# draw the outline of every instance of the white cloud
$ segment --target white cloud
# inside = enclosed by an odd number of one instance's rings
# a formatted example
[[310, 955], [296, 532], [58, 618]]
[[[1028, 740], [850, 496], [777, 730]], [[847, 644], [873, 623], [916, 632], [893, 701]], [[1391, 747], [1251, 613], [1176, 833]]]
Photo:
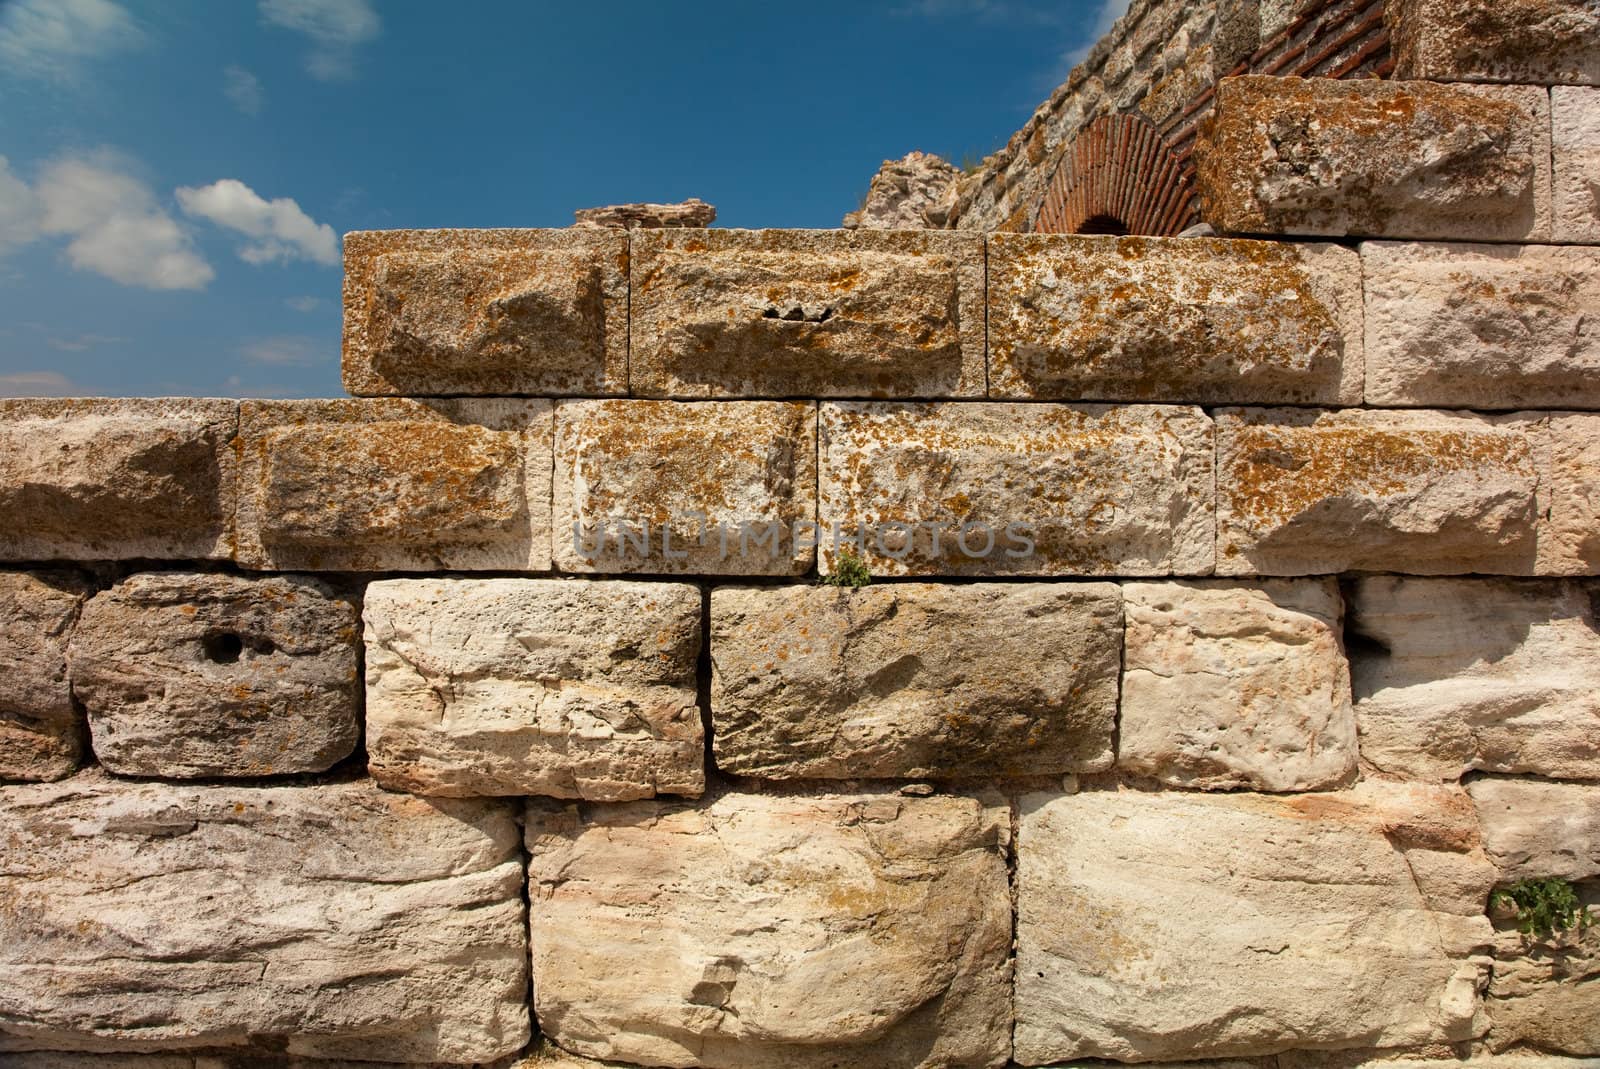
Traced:
[[175, 193], [184, 213], [207, 220], [255, 239], [238, 250], [239, 257], [256, 265], [302, 259], [335, 266], [339, 261], [338, 238], [330, 225], [316, 223], [290, 198], [264, 199], [244, 183], [235, 179], [223, 179], [202, 188], [180, 187]]
[[56, 81], [70, 81], [79, 71], [84, 62], [118, 50], [138, 46], [144, 35], [127, 11], [110, 0], [15, 0], [8, 4], [0, 4], [0, 69]]
[[318, 339], [299, 335], [286, 335], [258, 339], [244, 344], [240, 350], [241, 355], [250, 362], [277, 366], [310, 366], [326, 362], [330, 357], [329, 349], [324, 342]]
[[48, 371], [32, 371], [0, 375], [0, 397], [44, 397], [83, 396], [83, 391], [60, 373]]
[[0, 155], [0, 256], [14, 248], [31, 243], [38, 235], [38, 226], [41, 209], [36, 196], [25, 182], [10, 172], [7, 159]]
[[264, 108], [265, 96], [260, 80], [251, 72], [239, 66], [233, 65], [224, 69], [224, 93], [240, 112], [249, 116], [259, 115]]
[[260, 0], [260, 12], [265, 23], [304, 34], [312, 40], [313, 48], [306, 58], [306, 68], [315, 78], [330, 81], [353, 77], [354, 53], [356, 46], [376, 37], [381, 30], [381, 19], [367, 0]]
[[284, 302], [286, 306], [295, 311], [303, 313], [309, 313], [314, 311], [322, 305], [322, 299], [307, 295], [288, 298]]

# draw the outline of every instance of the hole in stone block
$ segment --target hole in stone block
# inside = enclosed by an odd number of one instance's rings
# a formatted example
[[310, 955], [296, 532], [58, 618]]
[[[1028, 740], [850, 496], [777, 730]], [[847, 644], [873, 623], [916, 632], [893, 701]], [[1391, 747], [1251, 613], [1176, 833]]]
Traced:
[[202, 638], [202, 645], [206, 658], [214, 663], [225, 664], [237, 663], [245, 645], [240, 635], [228, 631], [208, 634]]

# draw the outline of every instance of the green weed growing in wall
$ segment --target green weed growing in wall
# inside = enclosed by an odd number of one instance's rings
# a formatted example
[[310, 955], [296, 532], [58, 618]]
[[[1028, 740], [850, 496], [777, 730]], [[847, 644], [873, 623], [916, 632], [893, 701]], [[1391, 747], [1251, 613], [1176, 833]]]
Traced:
[[1568, 881], [1558, 878], [1525, 879], [1504, 889], [1495, 890], [1490, 896], [1491, 907], [1505, 906], [1516, 910], [1518, 930], [1525, 935], [1546, 939], [1558, 931], [1576, 929], [1581, 932], [1594, 922], [1581, 904], [1574, 888]]
[[864, 560], [850, 549], [841, 549], [837, 554], [832, 572], [819, 580], [821, 584], [839, 587], [858, 588], [871, 584], [870, 572]]

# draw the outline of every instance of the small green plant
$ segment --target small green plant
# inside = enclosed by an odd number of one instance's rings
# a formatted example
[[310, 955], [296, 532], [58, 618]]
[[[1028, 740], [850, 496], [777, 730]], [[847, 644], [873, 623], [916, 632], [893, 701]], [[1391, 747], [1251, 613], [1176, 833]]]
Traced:
[[1504, 889], [1495, 890], [1490, 897], [1491, 907], [1507, 907], [1516, 911], [1517, 929], [1525, 935], [1546, 939], [1558, 931], [1575, 929], [1581, 932], [1593, 923], [1570, 883], [1560, 878], [1525, 879]]
[[838, 551], [832, 572], [819, 580], [821, 584], [839, 587], [860, 588], [868, 585], [872, 582], [870, 572], [864, 560], [852, 550], [846, 548]]

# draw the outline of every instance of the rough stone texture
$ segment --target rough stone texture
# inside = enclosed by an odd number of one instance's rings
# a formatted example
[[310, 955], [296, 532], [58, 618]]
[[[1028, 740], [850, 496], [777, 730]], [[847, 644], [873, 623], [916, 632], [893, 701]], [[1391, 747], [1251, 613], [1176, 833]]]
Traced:
[[1476, 841], [1472, 809], [1459, 788], [1363, 783], [1348, 792], [1287, 797], [1088, 791], [1074, 795], [1032, 795], [1022, 798], [1017, 870], [1016, 1061], [1029, 1066], [1080, 1056], [1133, 1061], [1270, 1054], [1295, 1047], [1383, 1047], [1465, 1039], [1482, 1032], [1477, 993], [1481, 967], [1466, 956], [1491, 933], [1482, 909], [1494, 876]]
[[716, 207], [696, 198], [690, 198], [684, 202], [666, 203], [640, 202], [576, 210], [574, 226], [578, 228], [610, 228], [627, 230], [665, 228], [707, 228], [717, 217]]
[[1250, 77], [1224, 79], [1218, 84], [1216, 106], [1197, 145], [1197, 178], [1206, 220], [1224, 232], [1474, 240], [1547, 240], [1550, 234], [1549, 103], [1545, 91], [1534, 87], [1443, 85], [1425, 82]]
[[1478, 81], [1543, 84], [1600, 83], [1600, 6], [1590, 0], [1390, 0], [1384, 14], [1390, 30], [1396, 78], [1459, 82]]
[[1335, 246], [1221, 240], [994, 234], [989, 240], [990, 393], [991, 397], [1213, 403], [1360, 404], [1362, 388], [1361, 272], [1356, 254]]
[[[831, 571], [836, 549], [866, 530], [861, 551], [875, 575], [1092, 575], [1207, 574], [1213, 567], [1213, 451], [1211, 422], [1199, 409], [1175, 406], [853, 403], [824, 403], [821, 416], [822, 456], [819, 487], [822, 571]], [[984, 529], [969, 526], [964, 550], [959, 535], [966, 524], [987, 524], [994, 534], [990, 552]]]
[[554, 559], [564, 571], [750, 575], [795, 575], [810, 569], [815, 550], [794, 525], [814, 522], [816, 506], [816, 407], [810, 402], [684, 402], [630, 400], [563, 402], [557, 411]]
[[72, 773], [81, 761], [85, 738], [84, 719], [73, 702], [67, 674], [66, 647], [88, 589], [82, 579], [65, 572], [0, 572], [0, 780], [55, 780]]
[[1466, 414], [1420, 411], [1228, 409], [1217, 412], [1217, 572], [1226, 575], [1297, 575], [1366, 570], [1438, 574], [1479, 572], [1529, 574], [1534, 568], [1536, 467], [1533, 446], [1524, 430]]
[[969, 798], [862, 794], [803, 797], [729, 795], [694, 806], [644, 802], [599, 808], [530, 803], [527, 816], [534, 1001], [541, 1030], [555, 1043], [578, 1054], [654, 1065], [802, 1069], [855, 1065], [885, 1068], [1003, 1066], [1010, 1052], [1010, 902], [1005, 861], [1007, 810]]
[[704, 742], [696, 689], [696, 667], [701, 644], [701, 594], [692, 585], [612, 581], [416, 579], [370, 583], [365, 596], [367, 745], [370, 774], [383, 786], [422, 794], [455, 796], [536, 794], [609, 801], [645, 798], [657, 793], [698, 795], [704, 787]]
[[633, 394], [652, 397], [981, 397], [985, 391], [984, 252], [981, 237], [969, 234], [877, 231], [715, 230], [711, 231], [654, 231], [634, 236], [632, 246], [630, 385]]
[[1392, 243], [1365, 243], [1361, 252], [1366, 281], [1367, 404], [1376, 405], [1431, 405], [1485, 409], [1529, 407], [1600, 408], [1600, 250], [1562, 247]]
[[359, 396], [623, 394], [627, 390], [628, 250], [626, 234], [595, 230], [503, 230], [363, 231], [345, 236], [343, 381], [346, 391]]
[[1559, 87], [1551, 89], [1552, 117], [1554, 239], [1558, 241], [1600, 243], [1600, 89]]
[[1544, 575], [1600, 575], [1600, 414], [1532, 413], [1508, 421], [1525, 428], [1534, 445], [1541, 476], [1539, 495], [1538, 573]]
[[842, 224], [846, 228], [862, 228], [900, 230], [945, 227], [953, 208], [961, 170], [938, 155], [913, 150], [899, 160], [885, 160], [871, 180], [868, 191], [859, 210], [845, 215]]
[[1467, 785], [1482, 826], [1486, 851], [1499, 870], [1501, 883], [1556, 877], [1568, 880], [1587, 880], [1600, 876], [1600, 784], [1561, 783], [1529, 779], [1482, 778]]
[[228, 445], [237, 430], [237, 402], [205, 399], [0, 399], [0, 560], [225, 559], [232, 554], [236, 462]]
[[[1566, 931], [1543, 938], [1530, 938], [1518, 932], [1510, 913], [1497, 923], [1494, 973], [1485, 999], [1493, 1027], [1486, 1041], [1492, 1049], [1501, 1050], [1519, 1044], [1577, 1055], [1600, 1055], [1600, 884], [1588, 883], [1577, 887], [1580, 904], [1591, 913], [1591, 925], [1583, 932]], [[1597, 1063], [1591, 1058], [1584, 1069], [1591, 1069]]]
[[289, 1054], [413, 1062], [490, 1060], [516, 1051], [529, 1041], [521, 865], [516, 817], [506, 805], [477, 801], [429, 801], [379, 791], [369, 782], [274, 788], [127, 783], [89, 771], [57, 784], [0, 788], [0, 842], [11, 843], [0, 884], [0, 1050], [59, 1049], [141, 1051], [191, 1048], [274, 1047]]
[[240, 564], [255, 568], [319, 570], [549, 569], [553, 409], [550, 401], [497, 399], [431, 400], [246, 401], [241, 408]]
[[1353, 584], [1351, 627], [1360, 640], [1350, 653], [1362, 758], [1380, 771], [1410, 778], [1456, 780], [1469, 770], [1536, 774], [1559, 778], [1600, 779], [1600, 638], [1591, 591], [1575, 583], [1521, 582], [1491, 579], [1417, 579], [1375, 575]]
[[[1466, 1056], [1454, 1048], [1434, 1045], [1417, 1050], [1395, 1051], [1305, 1051], [1285, 1052], [1276, 1059], [1278, 1069], [1595, 1069], [1592, 1061], [1540, 1054], [1536, 1051], [1524, 1050], [1498, 1055], [1479, 1050]], [[1199, 1069], [1191, 1063], [1189, 1069]]]
[[1078, 584], [897, 584], [852, 590], [824, 587], [717, 588], [711, 595], [712, 717], [717, 767], [726, 773], [780, 779], [897, 777], [936, 778], [1046, 774], [1104, 770], [1111, 767], [1121, 643], [1121, 595], [1113, 583]]
[[86, 708], [96, 756], [107, 769], [121, 774], [178, 778], [253, 776], [324, 771], [351, 754], [359, 738], [357, 615], [355, 604], [314, 579], [291, 576], [252, 578], [196, 573], [139, 573], [88, 600], [68, 650], [73, 691]]
[[1126, 632], [1119, 727], [1118, 767], [1169, 784], [1192, 788], [1297, 791], [1336, 787], [1352, 778], [1356, 767], [1356, 728], [1351, 706], [1349, 674], [1341, 645], [1342, 603], [1336, 582], [1294, 580], [1244, 585], [1227, 581], [1124, 584]]

